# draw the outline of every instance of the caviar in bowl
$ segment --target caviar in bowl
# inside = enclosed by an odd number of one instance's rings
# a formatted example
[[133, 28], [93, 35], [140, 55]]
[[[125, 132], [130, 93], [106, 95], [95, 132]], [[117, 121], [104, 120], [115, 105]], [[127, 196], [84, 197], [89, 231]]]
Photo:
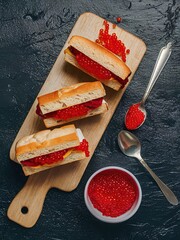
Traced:
[[84, 194], [85, 203], [88, 209], [91, 213], [93, 215], [98, 219], [105, 222], [112, 223], [117, 223], [125, 221], [132, 217], [136, 212], [141, 204], [142, 196], [142, 192], [141, 187], [137, 179], [132, 173], [125, 169], [119, 167], [112, 166], [106, 167], [99, 170], [94, 173], [89, 179], [85, 187]]

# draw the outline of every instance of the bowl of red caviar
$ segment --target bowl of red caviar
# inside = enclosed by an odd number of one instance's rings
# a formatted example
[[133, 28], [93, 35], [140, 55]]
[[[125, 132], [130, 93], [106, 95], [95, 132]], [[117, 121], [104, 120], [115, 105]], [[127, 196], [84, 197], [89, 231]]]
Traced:
[[142, 197], [142, 192], [141, 187], [138, 180], [132, 173], [125, 169], [120, 167], [112, 166], [102, 168], [97, 171], [91, 176], [87, 182], [85, 187], [84, 194], [85, 203], [88, 209], [91, 213], [94, 216], [98, 219], [104, 222], [111, 223], [118, 223], [123, 222], [127, 220], [133, 216], [137, 211], [141, 203]]

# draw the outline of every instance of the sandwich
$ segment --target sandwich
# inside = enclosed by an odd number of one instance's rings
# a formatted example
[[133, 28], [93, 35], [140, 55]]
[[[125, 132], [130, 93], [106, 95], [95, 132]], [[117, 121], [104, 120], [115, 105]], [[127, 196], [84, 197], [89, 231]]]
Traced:
[[64, 126], [60, 128], [56, 128], [52, 130], [44, 130], [36, 133], [29, 136], [26, 136], [19, 140], [16, 145], [16, 158], [17, 162], [21, 165], [25, 175], [27, 176], [48, 169], [65, 164], [84, 159], [89, 156], [88, 143], [84, 137], [80, 129], [76, 129], [72, 123], [71, 125]]
[[108, 106], [103, 98], [106, 94], [103, 85], [98, 80], [94, 82], [87, 82], [75, 84], [61, 89], [44, 95], [38, 97], [38, 103], [36, 112], [43, 120], [46, 127], [48, 128], [63, 124], [80, 119], [84, 118], [103, 113], [108, 110]]
[[64, 51], [65, 55], [65, 60], [101, 82], [111, 88], [117, 91], [121, 88], [122, 89], [126, 85], [128, 81], [128, 77], [131, 73], [129, 68], [120, 58], [110, 51], [104, 47], [88, 39], [81, 36], [73, 36], [69, 42], [69, 47]]

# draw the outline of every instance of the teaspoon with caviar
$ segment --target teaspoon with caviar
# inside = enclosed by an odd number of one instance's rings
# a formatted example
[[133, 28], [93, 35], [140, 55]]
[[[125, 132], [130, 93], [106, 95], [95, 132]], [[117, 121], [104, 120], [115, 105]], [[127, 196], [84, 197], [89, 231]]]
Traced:
[[127, 129], [130, 130], [134, 130], [138, 128], [143, 124], [146, 119], [147, 114], [146, 111], [145, 107], [145, 103], [149, 95], [159, 76], [164, 67], [168, 60], [171, 54], [172, 48], [171, 50], [172, 44], [170, 41], [166, 46], [161, 49], [157, 58], [154, 68], [147, 87], [146, 90], [142, 99], [139, 103], [134, 104], [130, 107], [125, 116], [125, 124]]

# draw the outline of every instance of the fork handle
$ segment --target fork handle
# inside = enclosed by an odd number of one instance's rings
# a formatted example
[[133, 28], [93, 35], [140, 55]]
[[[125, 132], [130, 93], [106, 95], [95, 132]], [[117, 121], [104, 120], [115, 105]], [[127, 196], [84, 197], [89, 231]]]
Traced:
[[151, 76], [147, 87], [144, 95], [142, 99], [141, 103], [144, 104], [148, 97], [151, 91], [159, 76], [164, 67], [168, 60], [171, 54], [172, 48], [171, 50], [172, 44], [170, 41], [165, 47], [161, 48], [161, 49], [157, 58], [153, 71]]
[[178, 200], [174, 194], [165, 183], [163, 183], [160, 179], [152, 170], [147, 164], [141, 157], [138, 157], [138, 159], [141, 163], [146, 169], [150, 174], [152, 177], [156, 182], [159, 187], [166, 198], [172, 205], [176, 205], [178, 204]]

